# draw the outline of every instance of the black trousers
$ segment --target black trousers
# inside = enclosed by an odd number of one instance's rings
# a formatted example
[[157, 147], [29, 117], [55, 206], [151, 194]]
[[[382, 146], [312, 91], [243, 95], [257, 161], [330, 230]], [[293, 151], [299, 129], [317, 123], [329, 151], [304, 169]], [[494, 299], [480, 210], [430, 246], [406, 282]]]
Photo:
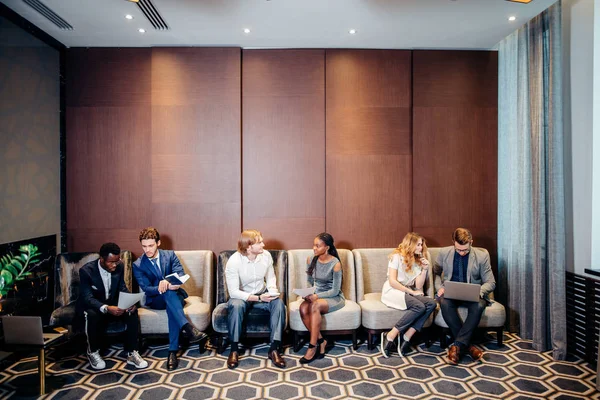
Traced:
[[[439, 301], [442, 314], [444, 319], [451, 331], [455, 341], [460, 343], [465, 346], [469, 346], [472, 334], [479, 324], [481, 317], [487, 305], [486, 300], [481, 299], [477, 302], [470, 302], [457, 300], [447, 299], [442, 296]], [[468, 312], [467, 319], [463, 322], [458, 313], [458, 306], [463, 306], [467, 308]]]
[[84, 312], [85, 322], [85, 330], [88, 342], [88, 352], [94, 352], [100, 349], [102, 343], [102, 339], [106, 334], [106, 330], [109, 323], [120, 321], [126, 325], [124, 349], [129, 352], [137, 350], [138, 342], [139, 320], [137, 310], [130, 314], [126, 312], [120, 316], [114, 316], [108, 313], [104, 314], [98, 309], [88, 309]]

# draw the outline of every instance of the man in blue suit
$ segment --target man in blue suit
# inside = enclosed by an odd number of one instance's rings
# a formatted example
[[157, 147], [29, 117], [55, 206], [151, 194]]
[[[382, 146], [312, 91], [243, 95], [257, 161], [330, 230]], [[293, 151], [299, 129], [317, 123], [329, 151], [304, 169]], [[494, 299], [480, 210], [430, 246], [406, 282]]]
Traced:
[[180, 276], [184, 274], [183, 267], [174, 252], [169, 250], [159, 250], [160, 243], [160, 234], [154, 227], [148, 227], [141, 231], [139, 237], [144, 254], [133, 263], [133, 273], [141, 289], [146, 293], [146, 306], [153, 309], [166, 310], [168, 318], [169, 332], [169, 352], [167, 364], [167, 370], [176, 369], [178, 364], [177, 354], [179, 347], [179, 336], [182, 331], [189, 339], [191, 343], [203, 341], [208, 337], [205, 333], [201, 332], [188, 321], [183, 311], [184, 299], [188, 297], [186, 292], [178, 285], [174, 285], [165, 280], [166, 276], [176, 273]]

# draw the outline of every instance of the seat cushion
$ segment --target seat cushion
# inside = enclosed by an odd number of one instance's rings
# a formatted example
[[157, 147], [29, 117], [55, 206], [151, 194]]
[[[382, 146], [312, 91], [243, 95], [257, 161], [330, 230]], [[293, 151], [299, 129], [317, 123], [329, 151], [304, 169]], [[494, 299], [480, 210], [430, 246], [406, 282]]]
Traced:
[[[325, 331], [344, 330], [350, 330], [357, 329], [361, 324], [361, 310], [358, 304], [354, 301], [346, 300], [344, 307], [336, 311], [329, 313], [323, 315], [321, 326], [321, 329]], [[300, 317], [299, 308], [303, 300], [301, 299], [290, 303], [289, 314], [290, 324], [290, 328], [295, 331], [307, 331]]]
[[[400, 310], [389, 307], [381, 302], [381, 293], [370, 293], [365, 295], [365, 299], [359, 303], [362, 313], [361, 318], [363, 326], [368, 329], [379, 330], [391, 329], [407, 310]], [[425, 323], [423, 327], [429, 327], [433, 322], [433, 316], [436, 312], [435, 310]]]
[[[259, 309], [252, 307], [248, 313], [244, 321], [246, 333], [255, 334], [261, 333], [262, 334], [266, 334], [270, 333], [270, 313], [265, 310]], [[212, 325], [215, 332], [226, 334], [228, 333], [228, 303], [226, 302], [218, 305], [212, 313]]]
[[[492, 303], [485, 310], [477, 327], [500, 327], [504, 325], [506, 318], [505, 307], [501, 304], [493, 300]], [[437, 326], [444, 328], [448, 327], [440, 311], [436, 316], [434, 321]], [[465, 321], [467, 314], [467, 307], [459, 307], [458, 309], [459, 315], [462, 321]]]
[[[138, 311], [141, 329], [141, 334], [168, 334], [168, 319], [166, 310], [156, 310], [142, 306]], [[210, 323], [210, 306], [202, 301], [199, 296], [190, 296], [185, 299], [184, 312], [189, 321], [200, 330], [203, 331], [207, 329]]]
[[69, 304], [58, 308], [53, 311], [50, 318], [50, 326], [61, 326], [65, 327], [71, 325], [75, 323], [76, 311], [76, 301], [74, 301]]

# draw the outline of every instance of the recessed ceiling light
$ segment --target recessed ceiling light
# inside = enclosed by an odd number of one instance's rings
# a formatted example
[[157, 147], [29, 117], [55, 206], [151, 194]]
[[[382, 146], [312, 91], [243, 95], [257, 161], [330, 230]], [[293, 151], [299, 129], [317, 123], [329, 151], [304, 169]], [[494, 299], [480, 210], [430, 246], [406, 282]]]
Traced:
[[516, 20], [516, 16], [511, 16], [507, 19], [510, 21], [515, 21]]
[[146, 32], [145, 29], [141, 28], [137, 30], [139, 31], [138, 32], [142, 33], [142, 34]]
[[251, 32], [250, 29], [246, 28], [242, 31], [246, 34], [249, 34]]
[[128, 14], [124, 16], [126, 17], [125, 18], [129, 20], [132, 20], [134, 17], [132, 15]]
[[357, 33], [356, 29], [351, 29], [350, 28], [349, 33], [353, 35]]

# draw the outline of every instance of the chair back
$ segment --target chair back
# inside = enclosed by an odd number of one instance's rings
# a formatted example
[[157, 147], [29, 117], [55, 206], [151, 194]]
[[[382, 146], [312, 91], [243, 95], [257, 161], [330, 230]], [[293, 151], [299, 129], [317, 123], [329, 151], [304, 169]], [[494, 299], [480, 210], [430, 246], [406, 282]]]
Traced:
[[201, 298], [202, 302], [209, 304], [211, 310], [214, 306], [213, 287], [213, 252], [209, 250], [192, 250], [188, 251], [174, 251], [182, 265], [185, 273], [190, 275], [190, 279], [182, 286], [189, 296], [197, 296]]
[[[54, 309], [68, 305], [77, 301], [79, 294], [79, 288], [80, 282], [79, 273], [79, 269], [86, 264], [99, 258], [99, 254], [90, 252], [81, 252], [77, 253], [61, 253], [56, 256], [54, 277], [55, 275], [55, 286]], [[124, 264], [124, 280], [130, 292], [132, 288], [132, 257], [131, 252], [125, 250], [121, 252], [121, 259]]]
[[[228, 250], [220, 252], [217, 261], [216, 294], [216, 305], [227, 302], [229, 300], [229, 296], [226, 283], [225, 270], [227, 262], [232, 255], [237, 251], [234, 250]], [[273, 266], [277, 281], [278, 290], [282, 293], [284, 302], [286, 301], [287, 295], [286, 291], [287, 283], [287, 259], [288, 255], [286, 250], [266, 250], [271, 254], [273, 261]]]
[[[383, 285], [387, 279], [387, 273], [390, 254], [394, 251], [394, 248], [366, 248], [364, 249], [355, 249], [352, 251], [354, 256], [356, 267], [362, 271], [362, 283], [360, 279], [357, 283], [357, 289], [359, 301], [364, 300], [364, 295], [371, 293], [381, 293]], [[424, 291], [428, 296], [433, 297], [433, 275], [431, 270], [428, 275], [428, 279], [425, 283]], [[437, 257], [438, 248], [428, 248], [431, 258], [430, 262], [432, 265], [433, 253]]]
[[[288, 285], [287, 289], [288, 295], [288, 305], [299, 297], [293, 293], [293, 289], [308, 287], [307, 274], [306, 275], [307, 265], [307, 258], [312, 258], [314, 254], [312, 249], [288, 250]], [[356, 288], [356, 273], [353, 255], [351, 251], [346, 249], [337, 249], [342, 267], [343, 280], [342, 281], [342, 291], [347, 300], [357, 301]]]

